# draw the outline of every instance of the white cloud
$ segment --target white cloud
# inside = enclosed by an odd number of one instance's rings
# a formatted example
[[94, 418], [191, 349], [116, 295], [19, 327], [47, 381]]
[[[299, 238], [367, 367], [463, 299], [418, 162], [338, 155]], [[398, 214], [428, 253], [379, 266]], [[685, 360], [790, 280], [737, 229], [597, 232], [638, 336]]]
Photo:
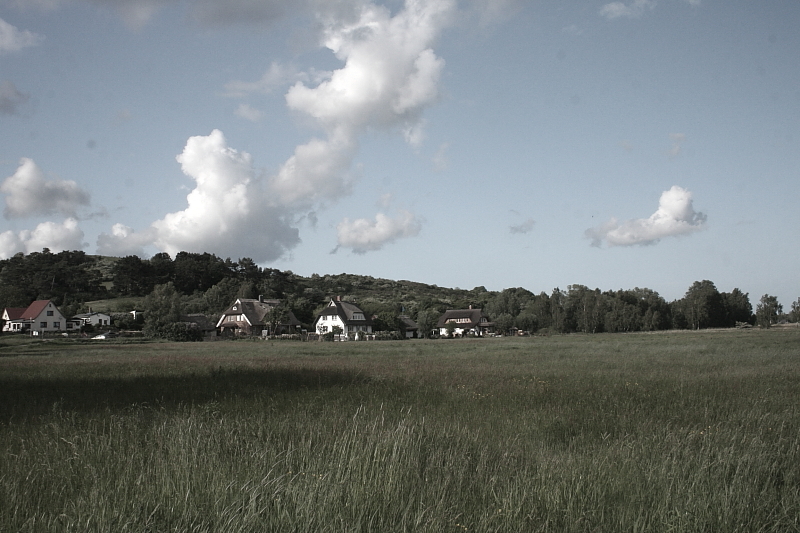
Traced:
[[117, 223], [112, 226], [111, 234], [102, 233], [98, 236], [97, 243], [97, 254], [115, 257], [122, 257], [130, 255], [135, 255], [139, 257], [147, 257], [144, 248], [152, 244], [155, 239], [155, 230], [151, 227], [143, 232], [137, 233], [131, 228], [120, 223]]
[[11, 81], [6, 80], [0, 83], [0, 114], [12, 115], [17, 113], [18, 108], [24, 104], [30, 99], [29, 95], [19, 91]]
[[678, 186], [674, 186], [661, 194], [657, 211], [647, 219], [633, 219], [620, 223], [614, 218], [597, 227], [586, 230], [585, 235], [592, 240], [592, 246], [599, 246], [604, 239], [609, 246], [625, 246], [654, 244], [665, 237], [691, 234], [704, 228], [707, 218], [703, 213], [694, 211], [692, 199], [692, 193]]
[[18, 169], [0, 185], [0, 192], [6, 194], [6, 207], [4, 212], [5, 218], [19, 218], [37, 215], [50, 215], [59, 214], [70, 217], [77, 217], [78, 208], [90, 205], [90, 197], [89, 193], [80, 188], [74, 181], [60, 180], [47, 180], [42, 172], [32, 159], [22, 157]]
[[382, 213], [377, 214], [374, 221], [362, 218], [353, 220], [345, 218], [337, 225], [338, 247], [350, 248], [354, 253], [360, 254], [381, 249], [385, 245], [402, 238], [412, 237], [418, 235], [421, 229], [421, 221], [409, 211], [400, 211], [397, 217], [393, 219]]
[[392, 17], [388, 8], [365, 3], [356, 18], [333, 16], [328, 12], [317, 13], [323, 28], [323, 44], [345, 63], [313, 88], [299, 81], [285, 94], [288, 107], [312, 117], [326, 133], [326, 139], [313, 138], [309, 143], [299, 146], [273, 178], [271, 186], [279, 202], [297, 205], [309, 205], [317, 201], [333, 199], [349, 193], [350, 185], [346, 173], [356, 152], [358, 136], [369, 128], [400, 128], [409, 143], [417, 143], [422, 139], [420, 127], [422, 110], [437, 100], [439, 77], [445, 63], [430, 48], [441, 30], [448, 21], [455, 6], [453, 0], [407, 0], [403, 9]]
[[77, 220], [73, 218], [67, 218], [63, 223], [59, 224], [50, 221], [41, 223], [33, 230], [23, 230], [18, 233], [9, 230], [0, 234], [0, 259], [6, 259], [17, 253], [31, 253], [47, 248], [54, 252], [60, 252], [66, 250], [78, 250], [84, 247], [83, 239], [84, 233], [78, 226]]
[[14, 52], [18, 51], [24, 48], [34, 46], [38, 44], [44, 39], [42, 36], [26, 30], [19, 30], [19, 29], [0, 18], [0, 54]]
[[600, 9], [600, 15], [610, 20], [623, 17], [628, 18], [639, 18], [647, 9], [652, 10], [656, 4], [655, 0], [633, 0], [633, 2], [626, 4], [620, 1], [617, 1], [606, 4]]
[[167, 214], [140, 234], [121, 224], [115, 225], [111, 234], [102, 234], [98, 239], [98, 253], [130, 254], [150, 244], [174, 256], [178, 251], [199, 252], [212, 252], [221, 256], [239, 257], [248, 256], [259, 262], [274, 260], [299, 243], [298, 230], [291, 226], [291, 213], [269, 203], [262, 180], [257, 179], [250, 154], [229, 148], [221, 131], [215, 129], [210, 135], [191, 137], [177, 159], [184, 173], [195, 181], [196, 185], [187, 196], [187, 206], [184, 210]]
[[262, 112], [256, 108], [242, 102], [235, 111], [235, 114], [241, 118], [254, 122], [258, 122], [262, 117]]

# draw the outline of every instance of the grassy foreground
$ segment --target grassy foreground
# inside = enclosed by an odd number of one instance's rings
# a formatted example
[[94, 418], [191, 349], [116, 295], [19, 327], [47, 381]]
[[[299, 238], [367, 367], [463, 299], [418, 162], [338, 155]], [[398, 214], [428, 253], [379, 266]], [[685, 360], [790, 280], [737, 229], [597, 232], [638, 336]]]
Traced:
[[0, 531], [248, 532], [253, 531], [451, 531], [645, 531], [784, 532], [800, 530], [800, 331], [747, 331], [551, 337], [547, 338], [347, 343], [226, 342], [193, 344], [75, 344], [56, 341], [32, 343], [0, 337]]

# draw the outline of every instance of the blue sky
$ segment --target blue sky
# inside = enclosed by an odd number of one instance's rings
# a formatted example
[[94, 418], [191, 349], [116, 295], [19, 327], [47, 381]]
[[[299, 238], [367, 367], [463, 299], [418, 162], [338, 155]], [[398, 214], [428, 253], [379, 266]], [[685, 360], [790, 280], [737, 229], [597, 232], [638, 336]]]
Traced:
[[208, 0], [0, 0], [0, 190], [4, 209], [0, 229], [0, 259], [21, 251], [76, 249], [109, 255], [207, 252], [307, 275], [344, 272], [466, 288], [482, 285], [491, 290], [521, 286], [538, 293], [577, 283], [604, 290], [648, 286], [669, 300], [680, 298], [695, 280], [711, 279], [721, 291], [744, 290], [755, 304], [763, 293], [775, 294], [786, 308], [800, 296], [800, 68], [800, 4], [794, 1], [629, 0], [566, 3], [495, 0], [322, 1], [236, 0], [222, 4]]

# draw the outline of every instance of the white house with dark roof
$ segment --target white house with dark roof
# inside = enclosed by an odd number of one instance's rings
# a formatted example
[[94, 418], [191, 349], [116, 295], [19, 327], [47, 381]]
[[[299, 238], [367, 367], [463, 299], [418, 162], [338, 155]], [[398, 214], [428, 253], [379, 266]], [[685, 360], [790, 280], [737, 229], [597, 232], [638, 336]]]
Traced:
[[335, 326], [341, 328], [341, 339], [348, 339], [350, 334], [355, 334], [356, 337], [365, 334], [371, 334], [373, 331], [373, 323], [370, 317], [366, 316], [363, 310], [353, 303], [344, 301], [338, 297], [335, 299], [331, 299], [329, 305], [318, 314], [314, 323], [314, 330], [319, 334], [323, 334], [333, 332]]
[[453, 323], [453, 334], [457, 336], [463, 336], [467, 334], [478, 336], [482, 336], [493, 328], [494, 324], [490, 322], [489, 317], [480, 309], [473, 309], [471, 305], [468, 309], [448, 310], [441, 316], [437, 324], [441, 336], [448, 336], [448, 323]]
[[222, 315], [215, 326], [224, 335], [250, 335], [277, 334], [294, 332], [301, 326], [300, 322], [288, 308], [284, 318], [277, 326], [276, 331], [270, 331], [269, 315], [272, 310], [282, 305], [281, 300], [273, 299], [265, 299], [261, 297], [257, 299], [238, 298]]
[[110, 315], [103, 313], [90, 311], [89, 313], [83, 313], [75, 315], [73, 319], [79, 323], [79, 326], [83, 326], [89, 324], [96, 327], [110, 326], [112, 324]]

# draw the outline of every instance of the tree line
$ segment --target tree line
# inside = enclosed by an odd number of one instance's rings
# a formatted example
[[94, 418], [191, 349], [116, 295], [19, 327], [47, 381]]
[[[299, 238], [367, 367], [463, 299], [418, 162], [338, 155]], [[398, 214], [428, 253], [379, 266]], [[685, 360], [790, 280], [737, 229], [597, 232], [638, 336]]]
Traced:
[[536, 294], [522, 287], [490, 292], [481, 286], [471, 289], [449, 288], [402, 280], [397, 281], [350, 274], [301, 276], [289, 271], [259, 267], [251, 258], [223, 259], [213, 254], [180, 252], [174, 258], [163, 252], [145, 260], [134, 255], [118, 258], [88, 255], [80, 251], [51, 252], [47, 249], [27, 255], [19, 254], [0, 262], [0, 307], [25, 307], [36, 299], [51, 299], [68, 316], [85, 310], [86, 302], [120, 297], [123, 307], [132, 299], [153, 312], [172, 318], [188, 313], [219, 315], [238, 297], [282, 299], [300, 321], [310, 326], [319, 310], [335, 295], [356, 302], [368, 314], [376, 317], [376, 330], [396, 330], [400, 314], [408, 316], [417, 322], [422, 332], [432, 331], [444, 310], [472, 307], [482, 308], [502, 334], [517, 329], [530, 332], [583, 333], [651, 331], [674, 329], [722, 328], [756, 324], [768, 327], [782, 320], [797, 322], [800, 317], [800, 297], [786, 314], [775, 296], [763, 295], [754, 309], [748, 294], [736, 288], [729, 292], [720, 292], [710, 280], [694, 281], [682, 298], [669, 302], [652, 289], [640, 288], [603, 291], [578, 284]]

